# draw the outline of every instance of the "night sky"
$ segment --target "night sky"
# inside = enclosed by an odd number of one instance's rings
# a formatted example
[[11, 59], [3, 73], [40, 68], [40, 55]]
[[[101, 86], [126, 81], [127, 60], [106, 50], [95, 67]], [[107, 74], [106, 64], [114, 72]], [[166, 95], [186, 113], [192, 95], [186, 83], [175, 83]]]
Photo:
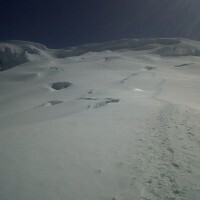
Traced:
[[22, 40], [36, 42], [44, 44], [51, 48], [60, 48], [87, 43], [100, 42], [125, 38], [173, 37], [183, 37], [200, 40], [200, 0], [0, 0], [0, 40]]

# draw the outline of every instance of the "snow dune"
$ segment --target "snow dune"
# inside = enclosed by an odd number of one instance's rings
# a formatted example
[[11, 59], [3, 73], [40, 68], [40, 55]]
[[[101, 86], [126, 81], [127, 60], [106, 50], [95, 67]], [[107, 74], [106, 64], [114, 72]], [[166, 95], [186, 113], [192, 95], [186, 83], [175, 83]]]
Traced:
[[98, 44], [90, 44], [64, 49], [49, 49], [43, 45], [20, 41], [0, 42], [0, 161], [0, 199], [5, 200], [79, 200], [186, 200], [199, 200], [200, 192], [200, 134], [200, 42], [178, 38], [155, 38], [153, 39], [126, 39]]

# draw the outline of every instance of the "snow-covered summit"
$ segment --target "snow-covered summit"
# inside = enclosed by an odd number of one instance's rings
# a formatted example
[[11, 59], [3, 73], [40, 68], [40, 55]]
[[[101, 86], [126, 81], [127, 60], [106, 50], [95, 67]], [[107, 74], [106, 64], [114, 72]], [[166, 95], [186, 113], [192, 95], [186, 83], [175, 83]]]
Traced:
[[1, 66], [3, 70], [0, 74], [0, 200], [148, 200], [199, 200], [200, 194], [200, 91], [200, 42], [184, 39], [124, 39], [124, 40], [95, 44], [90, 44], [64, 49], [49, 49], [42, 45], [28, 42], [14, 41], [0, 43], [0, 54]]
[[81, 45], [76, 47], [72, 47], [64, 49], [49, 49], [45, 46], [41, 44], [29, 42], [21, 41], [12, 41], [0, 42], [0, 66], [1, 70], [5, 70], [13, 67], [18, 65], [33, 61], [37, 61], [38, 59], [63, 58], [75, 56], [79, 56], [88, 52], [99, 52], [107, 50], [116, 51], [124, 50], [139, 51], [146, 51], [147, 53], [156, 54], [162, 56], [183, 56], [187, 55], [196, 56], [200, 56], [200, 43], [196, 41], [186, 40], [188, 39], [172, 38], [153, 38], [151, 39], [122, 39], [122, 40], [100, 43]]

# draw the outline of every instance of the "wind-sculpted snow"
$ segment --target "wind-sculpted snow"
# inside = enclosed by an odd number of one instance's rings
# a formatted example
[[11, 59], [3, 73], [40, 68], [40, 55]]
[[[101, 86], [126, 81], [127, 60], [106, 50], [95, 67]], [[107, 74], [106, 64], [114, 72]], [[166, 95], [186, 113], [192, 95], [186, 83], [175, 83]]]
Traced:
[[26, 63], [30, 61], [29, 56], [30, 55], [40, 56], [42, 51], [48, 49], [43, 45], [42, 45], [34, 43], [17, 41], [10, 41], [6, 42], [0, 43], [0, 67], [2, 71], [6, 70], [15, 66]]
[[181, 39], [125, 39], [118, 41], [108, 42], [101, 44], [90, 44], [66, 49], [51, 50], [42, 45], [32, 43], [16, 41], [0, 43], [1, 66], [3, 70], [0, 75], [0, 200], [100, 200], [199, 200], [200, 194], [200, 133], [200, 58], [198, 54], [200, 43], [196, 41]]

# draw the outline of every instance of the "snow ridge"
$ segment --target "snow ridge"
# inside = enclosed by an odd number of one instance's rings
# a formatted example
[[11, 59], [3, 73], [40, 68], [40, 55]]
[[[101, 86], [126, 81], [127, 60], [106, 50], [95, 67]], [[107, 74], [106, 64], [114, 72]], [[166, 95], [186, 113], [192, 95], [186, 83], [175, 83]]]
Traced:
[[40, 59], [63, 58], [82, 55], [88, 52], [99, 52], [107, 50], [117, 51], [125, 49], [135, 51], [140, 51], [145, 50], [150, 52], [148, 53], [153, 53], [162, 56], [200, 56], [200, 45], [196, 46], [192, 45], [190, 41], [185, 39], [171, 38], [157, 38], [153, 39], [124, 39], [117, 41], [113, 41], [104, 43], [90, 44], [67, 48], [68, 49], [60, 49], [56, 50], [50, 49], [43, 45], [35, 43], [22, 41], [8, 41], [0, 43], [0, 69], [3, 71], [11, 68], [15, 66]]

